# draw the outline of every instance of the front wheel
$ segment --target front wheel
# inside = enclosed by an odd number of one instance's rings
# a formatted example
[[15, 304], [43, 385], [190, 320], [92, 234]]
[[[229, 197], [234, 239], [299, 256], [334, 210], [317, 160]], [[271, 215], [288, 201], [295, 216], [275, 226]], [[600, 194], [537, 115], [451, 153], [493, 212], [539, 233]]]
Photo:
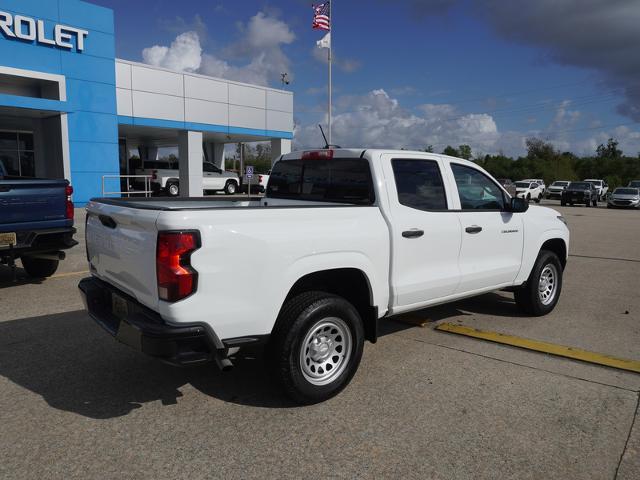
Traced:
[[535, 200], [535, 203], [539, 204], [541, 200], [542, 196], [543, 195], [539, 195]]
[[345, 299], [325, 292], [313, 291], [300, 294], [285, 303], [272, 334], [268, 350], [274, 375], [289, 397], [300, 404], [311, 404], [321, 402], [336, 395], [347, 386], [357, 370], [362, 356], [364, 341], [364, 332], [361, 318], [356, 309]]
[[592, 204], [595, 208], [596, 207], [598, 206], [598, 202], [597, 198], [594, 198]]
[[46, 278], [52, 276], [56, 271], [59, 265], [59, 261], [57, 260], [37, 258], [27, 257], [22, 257], [22, 261], [23, 267], [29, 277], [34, 278]]
[[525, 285], [517, 289], [514, 293], [515, 301], [519, 309], [530, 315], [537, 316], [542, 316], [551, 312], [555, 307], [561, 294], [563, 269], [559, 257], [553, 252], [542, 249], [535, 263], [532, 271]]
[[180, 193], [179, 188], [179, 184], [176, 182], [168, 182], [166, 186], [166, 189], [169, 196], [173, 197], [177, 197]]
[[230, 181], [226, 183], [224, 190], [227, 195], [232, 195], [236, 193], [237, 191], [237, 186], [236, 182], [232, 181]]

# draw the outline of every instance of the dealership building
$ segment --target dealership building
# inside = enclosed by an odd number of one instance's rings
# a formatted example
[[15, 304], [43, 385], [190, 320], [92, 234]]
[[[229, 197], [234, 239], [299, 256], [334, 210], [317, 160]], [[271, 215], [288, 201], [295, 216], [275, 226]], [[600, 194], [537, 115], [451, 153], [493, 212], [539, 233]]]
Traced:
[[163, 147], [177, 147], [178, 153], [182, 195], [202, 196], [202, 163], [204, 157], [224, 169], [224, 144], [270, 140], [273, 158], [290, 151], [293, 132], [293, 96], [290, 92], [181, 72], [177, 72], [115, 58], [114, 11], [80, 0], [0, 0], [0, 160], [11, 175], [68, 178], [74, 187], [74, 201], [81, 206], [92, 197], [102, 195], [104, 181], [108, 192], [121, 190], [119, 176], [133, 174], [143, 160], [155, 160]]

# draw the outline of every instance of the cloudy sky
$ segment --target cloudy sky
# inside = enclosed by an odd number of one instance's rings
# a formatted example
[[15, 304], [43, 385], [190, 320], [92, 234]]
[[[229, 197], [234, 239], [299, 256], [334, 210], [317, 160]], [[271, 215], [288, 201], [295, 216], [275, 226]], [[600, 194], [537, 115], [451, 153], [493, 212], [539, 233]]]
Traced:
[[[358, 1], [334, 0], [333, 37], [336, 62], [334, 77], [334, 142], [346, 146], [422, 148], [430, 143], [438, 152], [448, 145], [470, 144], [475, 152], [522, 155], [525, 138], [534, 135], [552, 142], [560, 149], [587, 155], [610, 136], [617, 138], [626, 153], [636, 155], [640, 150], [640, 0], [378, 0]], [[280, 88], [280, 73], [288, 72], [295, 95], [296, 146], [313, 147], [321, 144], [316, 124], [326, 122], [326, 67], [323, 52], [314, 47], [323, 34], [311, 29], [311, 0], [143, 0], [92, 0], [115, 10], [118, 57], [172, 68]]]

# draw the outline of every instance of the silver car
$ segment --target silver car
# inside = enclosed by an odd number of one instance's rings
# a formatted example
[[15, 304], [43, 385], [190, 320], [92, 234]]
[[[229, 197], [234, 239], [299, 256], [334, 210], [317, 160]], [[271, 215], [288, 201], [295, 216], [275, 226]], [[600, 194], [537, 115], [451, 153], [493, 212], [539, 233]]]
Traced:
[[607, 208], [640, 208], [640, 189], [636, 188], [620, 187], [615, 189], [608, 199], [607, 204]]

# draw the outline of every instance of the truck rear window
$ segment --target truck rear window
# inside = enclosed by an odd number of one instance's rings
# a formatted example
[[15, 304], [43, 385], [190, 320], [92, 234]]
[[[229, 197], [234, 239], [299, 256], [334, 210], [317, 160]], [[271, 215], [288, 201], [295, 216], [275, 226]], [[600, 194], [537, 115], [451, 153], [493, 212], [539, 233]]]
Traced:
[[284, 160], [277, 163], [272, 170], [267, 189], [268, 196], [274, 198], [281, 198], [311, 201], [321, 201], [369, 205], [374, 203], [375, 197], [368, 160], [348, 158], [344, 159], [334, 158], [332, 159]]

